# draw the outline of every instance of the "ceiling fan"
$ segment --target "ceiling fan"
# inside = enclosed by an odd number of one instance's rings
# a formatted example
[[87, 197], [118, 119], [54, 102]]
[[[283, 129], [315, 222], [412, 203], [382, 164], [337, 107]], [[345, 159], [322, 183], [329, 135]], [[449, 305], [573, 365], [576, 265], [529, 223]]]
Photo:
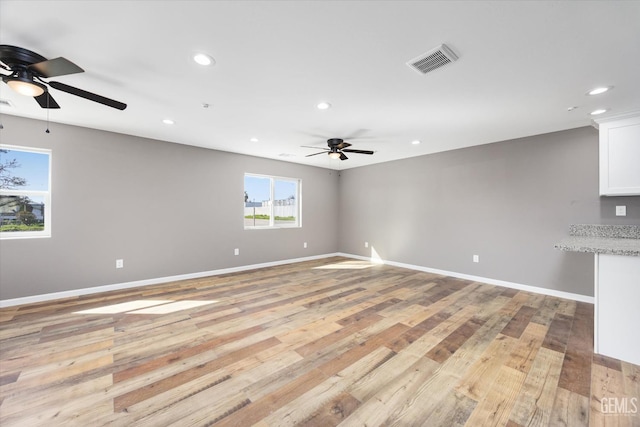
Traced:
[[121, 102], [55, 81], [44, 81], [43, 79], [84, 72], [82, 68], [62, 57], [49, 60], [34, 52], [20, 47], [5, 45], [0, 45], [0, 72], [3, 82], [20, 94], [33, 97], [43, 109], [56, 109], [61, 108], [49, 93], [48, 86], [55, 89], [121, 110], [125, 109], [127, 105]]
[[[346, 142], [342, 139], [338, 138], [332, 138], [327, 140], [328, 148], [323, 149], [323, 151], [316, 153], [310, 154], [304, 157], [308, 157], [326, 153], [328, 153], [329, 157], [333, 159], [347, 160], [349, 158], [343, 153], [352, 153], [372, 155], [375, 152], [368, 150], [358, 150], [346, 148], [351, 146], [351, 144]], [[302, 147], [309, 148], [316, 148], [318, 147], [306, 146]]]

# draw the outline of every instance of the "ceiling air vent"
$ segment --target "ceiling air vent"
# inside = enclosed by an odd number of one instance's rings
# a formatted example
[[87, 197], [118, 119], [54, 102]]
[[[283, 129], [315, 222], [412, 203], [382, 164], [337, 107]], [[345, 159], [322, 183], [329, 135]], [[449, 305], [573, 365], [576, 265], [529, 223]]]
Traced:
[[407, 62], [407, 65], [411, 68], [422, 74], [425, 74], [457, 60], [458, 58], [452, 50], [443, 44]]
[[13, 106], [10, 101], [2, 99], [0, 99], [0, 107], [12, 108]]

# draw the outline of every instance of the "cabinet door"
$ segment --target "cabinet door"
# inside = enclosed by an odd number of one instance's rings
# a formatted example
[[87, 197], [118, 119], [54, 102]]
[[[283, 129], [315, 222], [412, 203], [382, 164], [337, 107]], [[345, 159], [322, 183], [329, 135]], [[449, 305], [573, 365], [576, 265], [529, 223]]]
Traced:
[[600, 124], [600, 195], [614, 196], [619, 195], [640, 195], [640, 116]]
[[601, 354], [623, 360], [635, 364], [640, 364], [640, 334], [638, 330], [640, 326], [640, 257], [596, 254], [596, 329], [595, 352]]

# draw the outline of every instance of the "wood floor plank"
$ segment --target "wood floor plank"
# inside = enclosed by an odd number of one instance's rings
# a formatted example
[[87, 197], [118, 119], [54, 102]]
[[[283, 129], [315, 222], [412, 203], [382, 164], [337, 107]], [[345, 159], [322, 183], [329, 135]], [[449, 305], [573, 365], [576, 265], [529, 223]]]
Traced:
[[327, 379], [326, 375], [317, 369], [313, 369], [298, 377], [277, 390], [237, 411], [224, 418], [216, 425], [223, 426], [238, 426], [251, 425], [263, 419], [276, 409], [283, 406], [321, 383]]
[[415, 395], [408, 403], [391, 413], [384, 424], [395, 425], [463, 425], [476, 408], [476, 401], [454, 390], [459, 378], [458, 374], [454, 372], [451, 365], [456, 364], [452, 356], [441, 364], [427, 380], [416, 390]]
[[378, 322], [383, 318], [376, 314], [371, 314], [336, 330], [329, 332], [323, 336], [306, 343], [296, 348], [296, 351], [303, 356], [308, 356], [324, 348], [356, 333], [361, 330]]
[[636, 401], [630, 401], [635, 396], [630, 396], [626, 394], [623, 375], [621, 371], [594, 364], [591, 371], [592, 379], [592, 387], [589, 420], [594, 425], [605, 425], [632, 426], [633, 416], [637, 421], [639, 407], [638, 396], [636, 396]]
[[563, 355], [558, 352], [544, 348], [540, 348], [537, 352], [531, 368], [519, 393], [518, 397], [510, 415], [510, 420], [517, 425], [532, 427], [537, 426], [541, 427], [549, 425], [554, 402], [555, 392], [558, 383], [563, 360]]
[[28, 389], [36, 387], [40, 388], [47, 385], [59, 383], [74, 378], [87, 375], [91, 371], [110, 366], [113, 362], [113, 357], [107, 349], [99, 352], [87, 354], [77, 358], [40, 366], [27, 368], [22, 371], [17, 381], [7, 385], [0, 390], [2, 396], [16, 392], [22, 389]]
[[[0, 425], [5, 426], [212, 426], [259, 426], [304, 425], [309, 426], [392, 425], [401, 426], [506, 425], [512, 427], [556, 425], [640, 425], [640, 416], [605, 414], [602, 405], [606, 398], [629, 399], [640, 395], [640, 366], [593, 354], [593, 305], [466, 280], [340, 257], [333, 257], [258, 269], [0, 309]], [[140, 304], [156, 308], [138, 310]]]
[[517, 343], [513, 348], [509, 357], [505, 362], [505, 366], [511, 367], [525, 373], [529, 371], [530, 367], [540, 348], [546, 334], [547, 330], [546, 326], [530, 322], [521, 335]]
[[[318, 420], [327, 416], [318, 413], [321, 409], [340, 396], [346, 394], [345, 390], [353, 383], [377, 367], [395, 353], [385, 347], [379, 347], [325, 380], [317, 386], [276, 410], [263, 420], [268, 424], [282, 426], [292, 426], [302, 424], [306, 424], [307, 420], [314, 419]], [[353, 402], [349, 403], [352, 407]]]
[[557, 387], [554, 400], [554, 404], [550, 418], [550, 425], [555, 426], [580, 427], [589, 426], [589, 421], [590, 404], [589, 399], [577, 393], [571, 392], [563, 388]]
[[622, 362], [621, 364], [623, 379], [625, 396], [632, 398], [637, 398], [638, 414], [638, 424], [640, 424], [640, 366], [631, 364], [630, 363]]
[[546, 336], [542, 346], [551, 350], [561, 352], [565, 351], [568, 338], [571, 330], [571, 326], [574, 318], [557, 312], [550, 325]]
[[[412, 365], [406, 369], [393, 381], [389, 383], [371, 398], [362, 403], [345, 421], [345, 425], [391, 425], [389, 418], [396, 418], [412, 403], [419, 394], [419, 390], [432, 376], [439, 364], [430, 359], [421, 357]], [[409, 426], [412, 420], [403, 420]], [[418, 420], [413, 420], [414, 424]]]
[[471, 366], [483, 357], [482, 355], [496, 338], [509, 321], [510, 317], [502, 315], [497, 315], [505, 304], [504, 297], [501, 296], [496, 298], [492, 303], [482, 308], [473, 316], [482, 318], [485, 322], [472, 337], [465, 342], [446, 362], [446, 365], [441, 368], [460, 379], [467, 375]]
[[[360, 404], [360, 402], [348, 393], [344, 392], [337, 396], [320, 407], [310, 416], [299, 424], [306, 426], [307, 427], [318, 427], [335, 426], [343, 422]], [[280, 424], [277, 422], [271, 425], [276, 426]]]
[[345, 352], [317, 367], [328, 376], [336, 374], [378, 348], [387, 344], [396, 336], [407, 330], [407, 326], [400, 324], [396, 324], [375, 335], [365, 341]]
[[520, 371], [503, 365], [499, 370], [490, 390], [479, 402], [477, 406], [468, 419], [465, 425], [472, 426], [496, 426], [505, 425], [508, 421], [512, 409], [516, 402], [516, 399], [526, 378], [526, 374]]
[[[98, 393], [112, 382], [108, 376], [91, 381], [87, 381], [76, 387], [70, 386], [49, 388], [45, 392], [27, 396], [23, 396], [19, 399], [8, 398], [4, 401], [0, 412], [2, 416], [2, 426], [13, 426], [64, 425], [80, 415], [86, 415], [87, 410], [95, 411], [94, 404], [101, 404], [96, 399], [94, 394]], [[107, 413], [111, 413], [111, 402], [109, 402], [109, 408], [105, 410], [104, 405], [99, 408]], [[59, 402], [66, 402], [61, 406]], [[96, 412], [92, 413], [96, 417]]]
[[451, 314], [445, 313], [437, 313], [419, 323], [410, 329], [401, 334], [389, 344], [390, 348], [396, 352], [400, 351], [417, 340], [449, 318]]
[[559, 387], [563, 388], [589, 398], [591, 394], [591, 372], [593, 352], [593, 306], [589, 304], [577, 302], [570, 334], [567, 342], [564, 362], [559, 381]]
[[[170, 391], [171, 395], [166, 393], [135, 405], [133, 409], [143, 415], [159, 411], [165, 414], [161, 419], [183, 412], [183, 408], [192, 408], [191, 401], [191, 394], [195, 392], [199, 393], [207, 389], [207, 395], [212, 392], [217, 400], [225, 400], [220, 396], [231, 396], [223, 411], [213, 416], [223, 418], [220, 413], [225, 413], [231, 409], [239, 410], [238, 403], [242, 402], [244, 407], [253, 400], [257, 400], [269, 394], [297, 376], [293, 375], [272, 389], [250, 396], [247, 390], [258, 378], [268, 377], [271, 373], [285, 370], [303, 359], [297, 353], [285, 350], [285, 345], [273, 347], [258, 353], [253, 357], [234, 363], [207, 377], [200, 378]], [[212, 413], [206, 415], [207, 409], [203, 408], [203, 415], [210, 420]], [[225, 380], [217, 383], [210, 381], [216, 378]], [[213, 387], [207, 387], [212, 383]]]
[[439, 343], [436, 347], [432, 348], [426, 355], [428, 357], [439, 363], [443, 362], [456, 352], [464, 342], [472, 336], [484, 323], [484, 321], [473, 317], [472, 318], [460, 326]]
[[[413, 365], [421, 358], [418, 354], [426, 352], [421, 348], [414, 351], [404, 351], [386, 360], [381, 364], [380, 369], [373, 370], [358, 380], [348, 388], [348, 392], [361, 402], [369, 401], [375, 395], [380, 392], [395, 379], [399, 372], [403, 372], [409, 366]], [[419, 341], [415, 344], [415, 348], [420, 346], [427, 341]]]
[[436, 404], [423, 409], [424, 415], [419, 418], [424, 426], [447, 426], [449, 427], [464, 426], [471, 414], [477, 406], [477, 402], [456, 391], [451, 391], [443, 395], [444, 397]]
[[516, 339], [500, 334], [493, 340], [481, 357], [470, 367], [467, 373], [463, 376], [456, 390], [476, 401], [479, 401], [488, 394], [492, 387], [502, 366], [510, 354], [513, 348], [518, 342]]
[[206, 374], [217, 370], [236, 360], [247, 357], [254, 353], [279, 343], [276, 338], [271, 338], [257, 343], [253, 345], [218, 358], [158, 381], [136, 390], [119, 396], [114, 399], [114, 410], [118, 412], [125, 410], [128, 406], [149, 398], [155, 395], [192, 380]]
[[529, 306], [522, 306], [515, 315], [512, 319], [505, 327], [501, 333], [508, 336], [515, 338], [519, 338], [529, 323], [534, 314], [538, 311], [536, 309]]

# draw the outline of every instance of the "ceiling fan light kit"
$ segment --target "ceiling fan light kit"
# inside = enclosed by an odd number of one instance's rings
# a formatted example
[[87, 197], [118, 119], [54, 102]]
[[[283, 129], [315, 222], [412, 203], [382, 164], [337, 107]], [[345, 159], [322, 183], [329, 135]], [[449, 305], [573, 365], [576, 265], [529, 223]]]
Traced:
[[45, 92], [46, 88], [43, 84], [33, 81], [33, 78], [24, 77], [24, 76], [19, 75], [15, 77], [8, 77], [6, 80], [7, 85], [12, 89], [18, 93], [25, 96], [36, 97], [41, 95]]

